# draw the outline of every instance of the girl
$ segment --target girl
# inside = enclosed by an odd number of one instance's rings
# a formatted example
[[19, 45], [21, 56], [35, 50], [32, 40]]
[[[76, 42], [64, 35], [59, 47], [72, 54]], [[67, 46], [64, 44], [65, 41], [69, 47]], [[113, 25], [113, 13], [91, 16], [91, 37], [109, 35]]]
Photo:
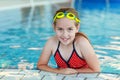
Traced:
[[[98, 72], [100, 71], [100, 67], [98, 59], [87, 37], [82, 33], [78, 32], [80, 27], [79, 23], [80, 21], [80, 19], [78, 17], [78, 13], [72, 8], [62, 8], [57, 11], [56, 12], [53, 21], [53, 27], [56, 34], [56, 35], [50, 38], [47, 42], [43, 50], [37, 65], [38, 69], [44, 70], [46, 71], [58, 73], [65, 74], [72, 74], [80, 72]], [[54, 57], [58, 67], [57, 68], [53, 68], [47, 65], [51, 55], [54, 55]]]

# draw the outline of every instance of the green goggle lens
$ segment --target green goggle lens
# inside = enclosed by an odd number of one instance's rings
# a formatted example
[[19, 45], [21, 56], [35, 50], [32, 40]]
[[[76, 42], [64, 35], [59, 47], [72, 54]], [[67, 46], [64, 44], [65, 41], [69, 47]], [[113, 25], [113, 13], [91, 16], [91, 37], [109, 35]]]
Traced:
[[71, 14], [73, 13], [68, 13], [66, 16], [67, 18], [75, 20], [73, 19], [75, 19], [75, 15]]
[[60, 13], [56, 15], [56, 18], [63, 18], [64, 17], [64, 13]]

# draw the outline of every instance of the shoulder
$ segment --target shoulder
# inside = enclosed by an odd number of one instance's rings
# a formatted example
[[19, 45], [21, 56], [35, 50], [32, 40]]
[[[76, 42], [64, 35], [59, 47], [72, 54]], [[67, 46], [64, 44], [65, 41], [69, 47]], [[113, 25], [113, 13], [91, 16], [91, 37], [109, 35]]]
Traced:
[[46, 46], [49, 47], [51, 49], [55, 48], [58, 42], [57, 38], [55, 37], [57, 36], [52, 36], [54, 37], [50, 37], [46, 43], [45, 47]]
[[75, 42], [75, 44], [80, 50], [80, 51], [84, 53], [84, 52], [87, 53], [85, 52], [89, 53], [89, 51], [92, 51], [93, 53], [93, 47], [88, 39], [83, 36], [79, 36], [79, 38], [78, 36]]
[[47, 44], [54, 44], [58, 41], [56, 37], [57, 36], [52, 36], [54, 37], [50, 37], [47, 42]]
[[[88, 55], [95, 54], [93, 47], [90, 43], [88, 39], [83, 36], [79, 36], [77, 39], [75, 44], [76, 44], [78, 48], [79, 46], [79, 48], [82, 53], [84, 57], [87, 57]], [[86, 56], [86, 54], [87, 54], [87, 55]]]
[[84, 45], [90, 44], [89, 40], [85, 37], [83, 36], [77, 36], [76, 39], [76, 44], [81, 45], [81, 46]]

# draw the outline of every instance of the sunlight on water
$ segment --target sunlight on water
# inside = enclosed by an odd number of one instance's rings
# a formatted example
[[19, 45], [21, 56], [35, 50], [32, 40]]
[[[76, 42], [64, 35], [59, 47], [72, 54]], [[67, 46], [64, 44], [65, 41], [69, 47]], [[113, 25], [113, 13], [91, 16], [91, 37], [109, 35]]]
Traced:
[[120, 40], [120, 37], [118, 36], [112, 36], [111, 38], [115, 40]]
[[101, 46], [96, 45], [98, 46], [95, 46], [95, 48], [102, 49], [112, 50], [116, 50], [120, 51], [120, 46], [115, 45], [111, 45]]

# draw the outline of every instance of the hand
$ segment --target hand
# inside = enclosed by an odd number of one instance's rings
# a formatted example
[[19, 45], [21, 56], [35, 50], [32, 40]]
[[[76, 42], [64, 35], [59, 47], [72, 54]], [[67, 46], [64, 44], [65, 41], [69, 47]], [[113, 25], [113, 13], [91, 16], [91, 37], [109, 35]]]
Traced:
[[78, 71], [74, 69], [70, 68], [61, 68], [57, 69], [59, 70], [61, 74], [73, 74], [78, 73]]

